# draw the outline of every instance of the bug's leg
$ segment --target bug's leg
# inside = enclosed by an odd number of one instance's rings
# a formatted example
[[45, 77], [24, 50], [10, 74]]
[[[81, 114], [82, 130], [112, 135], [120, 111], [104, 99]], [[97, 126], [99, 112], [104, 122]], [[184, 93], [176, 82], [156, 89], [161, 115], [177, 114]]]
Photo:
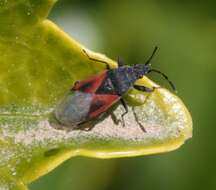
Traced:
[[[149, 88], [144, 86], [134, 85], [134, 88], [141, 91], [145, 92], [149, 92], [150, 93], [154, 91], [156, 89], [161, 87], [155, 87]], [[143, 125], [140, 123], [138, 118], [135, 112], [134, 108], [132, 108], [132, 111], [134, 115], [134, 117], [136, 121], [140, 127], [140, 128], [143, 132], [147, 132]], [[145, 103], [149, 97], [149, 95], [148, 95], [145, 100]]]
[[113, 112], [110, 113], [111, 118], [116, 125], [118, 125], [119, 124], [121, 120], [117, 119], [117, 118]]
[[77, 125], [78, 126], [74, 129], [76, 130], [91, 131], [94, 127], [95, 126], [92, 121], [85, 121]]
[[83, 131], [91, 131], [95, 126], [96, 125], [91, 125], [87, 128], [88, 127], [84, 128], [83, 127]]
[[90, 60], [98, 62], [105, 63], [106, 65], [106, 69], [109, 70], [111, 69], [109, 65], [106, 61], [101, 60], [90, 57], [88, 53], [87, 53], [85, 49], [82, 49], [85, 54]]
[[119, 57], [118, 57], [117, 61], [118, 67], [124, 66], [125, 64], [123, 60]]
[[80, 81], [75, 81], [74, 84], [75, 87], [78, 83], [79, 84]]
[[73, 86], [71, 90], [75, 90], [76, 86], [78, 85], [80, 81], [75, 81]]
[[132, 110], [132, 111], [135, 119], [140, 128], [143, 132], [147, 132], [143, 125], [140, 123], [135, 111], [133, 107]]
[[122, 105], [123, 105], [123, 106], [125, 110], [125, 111], [121, 116], [124, 128], [125, 126], [124, 116], [128, 113], [128, 107], [125, 101], [121, 98], [120, 100]]
[[140, 91], [147, 92], [152, 92], [156, 89], [161, 87], [153, 87], [151, 88], [143, 86], [138, 85], [134, 85], [133, 87], [138, 90]]

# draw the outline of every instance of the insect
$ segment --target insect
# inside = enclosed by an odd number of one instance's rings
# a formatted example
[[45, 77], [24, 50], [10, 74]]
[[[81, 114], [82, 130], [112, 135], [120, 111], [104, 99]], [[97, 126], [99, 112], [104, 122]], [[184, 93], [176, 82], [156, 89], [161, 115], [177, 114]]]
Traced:
[[[156, 87], [150, 88], [143, 86], [136, 85], [135, 81], [141, 78], [145, 75], [151, 72], [156, 72], [163, 76], [169, 83], [175, 91], [175, 87], [165, 74], [160, 71], [151, 68], [151, 64], [150, 63], [158, 48], [155, 47], [154, 51], [145, 64], [136, 64], [132, 66], [125, 65], [123, 61], [119, 60], [117, 62], [119, 67], [112, 69], [110, 68], [107, 62], [90, 57], [84, 49], [83, 51], [88, 58], [92, 61], [102, 62], [102, 63], [106, 64], [107, 69], [99, 74], [92, 77], [88, 79], [80, 81], [76, 81], [70, 93], [63, 100], [57, 107], [55, 113], [57, 119], [60, 123], [73, 129], [81, 129], [82, 125], [90, 121], [93, 121], [102, 116], [108, 110], [114, 105], [119, 102], [123, 105], [125, 112], [121, 115], [122, 121], [124, 121], [124, 117], [128, 112], [128, 106], [122, 96], [127, 93], [129, 89], [134, 88], [140, 91], [147, 92], [153, 92]], [[139, 123], [138, 123], [143, 131], [145, 132], [145, 128]], [[135, 116], [136, 120], [137, 120], [136, 114]]]

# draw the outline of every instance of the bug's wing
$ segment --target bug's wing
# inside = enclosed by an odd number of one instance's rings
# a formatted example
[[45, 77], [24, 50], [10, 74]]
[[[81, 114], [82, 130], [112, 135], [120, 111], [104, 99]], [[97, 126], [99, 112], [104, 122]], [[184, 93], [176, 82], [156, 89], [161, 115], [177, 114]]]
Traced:
[[97, 75], [92, 77], [89, 79], [80, 81], [75, 83], [75, 86], [71, 89], [73, 90], [77, 90], [88, 93], [95, 93], [96, 91], [100, 86], [106, 77], [107, 75], [107, 71], [103, 71], [103, 72]]
[[118, 101], [121, 97], [117, 95], [105, 95], [107, 94], [103, 95], [104, 94], [100, 95], [94, 94], [93, 101], [92, 101], [88, 116], [89, 116], [90, 119], [93, 119], [100, 115], [101, 113], [105, 112], [114, 104]]

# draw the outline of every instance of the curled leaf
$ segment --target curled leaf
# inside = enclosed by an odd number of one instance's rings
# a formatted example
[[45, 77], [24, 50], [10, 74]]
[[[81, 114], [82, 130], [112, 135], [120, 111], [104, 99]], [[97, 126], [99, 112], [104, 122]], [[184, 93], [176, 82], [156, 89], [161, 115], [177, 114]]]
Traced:
[[[0, 189], [25, 189], [27, 184], [48, 172], [70, 157], [80, 155], [101, 158], [109, 158], [150, 154], [174, 150], [184, 143], [192, 134], [192, 123], [190, 115], [180, 99], [165, 89], [159, 88], [149, 95], [132, 89], [125, 98], [129, 105], [129, 112], [125, 118], [126, 127], [122, 127], [122, 122], [114, 122], [111, 114], [102, 121], [97, 123], [91, 131], [76, 130], [70, 131], [64, 130], [55, 118], [53, 113], [57, 104], [68, 91], [76, 80], [81, 80], [96, 74], [106, 68], [104, 64], [92, 61], [83, 53], [83, 46], [72, 39], [53, 23], [45, 18], [55, 1], [51, 0], [8, 1], [0, 0], [0, 176]], [[108, 62], [111, 67], [116, 67], [116, 63], [103, 55], [86, 50], [90, 56]], [[117, 121], [121, 119], [123, 108], [119, 105], [113, 111]], [[142, 85], [149, 86], [158, 86], [145, 77], [137, 82]], [[145, 134], [141, 129], [138, 122], [145, 126]], [[136, 114], [132, 113], [132, 108]]]

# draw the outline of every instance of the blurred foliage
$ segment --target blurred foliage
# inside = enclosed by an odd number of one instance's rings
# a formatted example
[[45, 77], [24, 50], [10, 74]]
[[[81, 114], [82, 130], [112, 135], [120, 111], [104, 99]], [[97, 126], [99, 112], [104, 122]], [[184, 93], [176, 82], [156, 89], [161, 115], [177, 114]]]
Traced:
[[[194, 128], [193, 138], [187, 144], [177, 151], [166, 154], [132, 158], [126, 158], [111, 160], [101, 160], [85, 158], [74, 158], [68, 161], [51, 173], [31, 185], [31, 190], [42, 189], [51, 189], [55, 190], [62, 189], [67, 190], [74, 189], [78, 190], [87, 189], [98, 189], [102, 190], [115, 189], [133, 190], [146, 189], [174, 190], [205, 189], [212, 190], [216, 189], [215, 158], [216, 158], [215, 147], [215, 135], [216, 129], [215, 106], [216, 90], [214, 86], [216, 79], [214, 75], [216, 70], [216, 58], [215, 54], [216, 34], [216, 14], [215, 10], [216, 2], [212, 1], [178, 0], [171, 1], [149, 0], [126, 0], [122, 1], [104, 0], [97, 0], [91, 1], [85, 0], [60, 0], [56, 5], [50, 17], [67, 32], [89, 48], [106, 53], [110, 57], [115, 58], [122, 55], [126, 62], [132, 64], [145, 61], [148, 56], [155, 45], [159, 46], [160, 50], [152, 63], [156, 69], [160, 69], [166, 73], [176, 85], [178, 90], [178, 94], [184, 101], [193, 116]], [[151, 77], [163, 84], [163, 80], [154, 76]], [[80, 18], [80, 22], [76, 24], [74, 17]]]

